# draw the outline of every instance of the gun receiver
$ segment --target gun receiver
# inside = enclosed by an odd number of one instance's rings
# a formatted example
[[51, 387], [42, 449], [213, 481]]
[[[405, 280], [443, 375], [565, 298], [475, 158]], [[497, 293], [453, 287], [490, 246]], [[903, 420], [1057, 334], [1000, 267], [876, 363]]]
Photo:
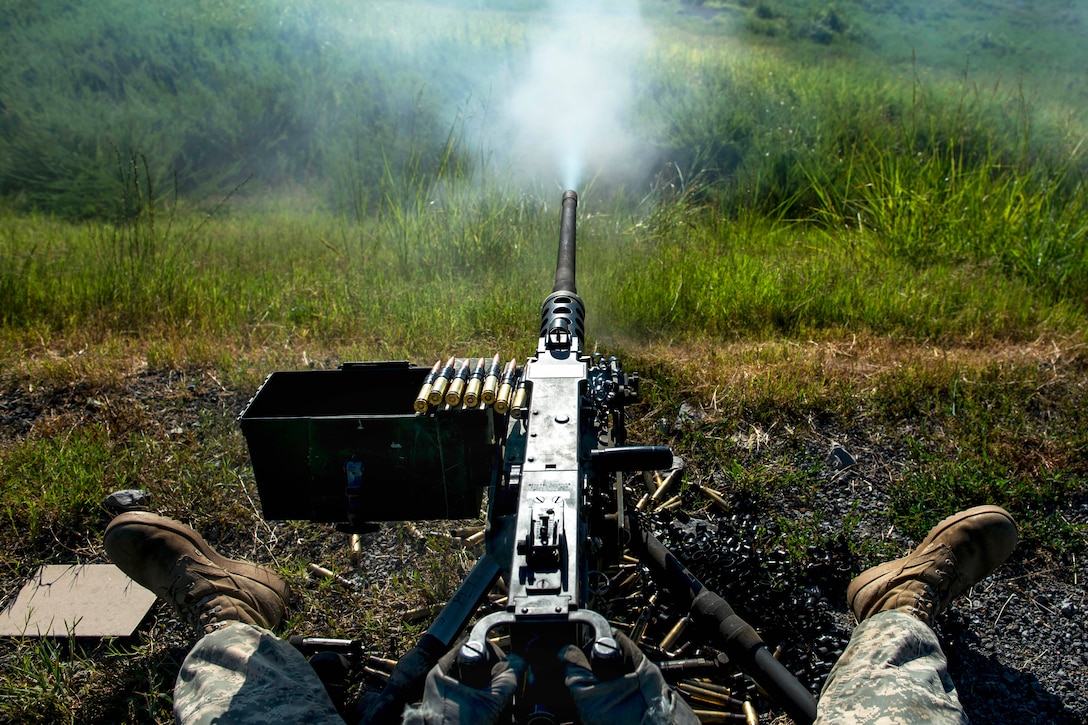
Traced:
[[[570, 717], [564, 702], [570, 698], [548, 665], [562, 644], [588, 644], [592, 653], [616, 647], [606, 618], [590, 609], [589, 573], [600, 568], [603, 551], [618, 557], [622, 511], [622, 486], [617, 476], [607, 475], [620, 470], [665, 469], [673, 463], [669, 448], [614, 448], [623, 441], [623, 406], [637, 400], [637, 376], [626, 376], [616, 361], [583, 356], [585, 308], [575, 289], [575, 261], [577, 194], [569, 190], [563, 195], [559, 247], [554, 288], [542, 305], [540, 332], [536, 354], [525, 363], [518, 388], [525, 396], [515, 398], [505, 437], [504, 471], [490, 495], [488, 554], [505, 563], [503, 570], [509, 589], [506, 610], [480, 619], [462, 649], [462, 661], [485, 649], [488, 631], [500, 626], [509, 626], [513, 649], [527, 657], [537, 692], [527, 694], [536, 717], [545, 702], [554, 709], [553, 716]], [[578, 624], [586, 629], [579, 637]]]

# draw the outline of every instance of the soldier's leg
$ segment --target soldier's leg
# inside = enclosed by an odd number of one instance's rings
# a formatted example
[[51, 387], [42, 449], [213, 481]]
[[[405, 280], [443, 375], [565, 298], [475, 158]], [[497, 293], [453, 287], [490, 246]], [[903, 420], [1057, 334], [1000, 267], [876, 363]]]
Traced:
[[262, 725], [266, 723], [343, 724], [322, 683], [303, 655], [291, 645], [265, 629], [249, 624], [237, 622], [223, 627], [202, 637], [186, 657], [178, 676], [174, 692], [174, 713], [179, 723], [230, 723]]
[[849, 644], [830, 674], [819, 700], [817, 723], [821, 725], [860, 723], [899, 725], [910, 723], [958, 724], [967, 722], [947, 669], [947, 662], [932, 628], [910, 614], [894, 610], [878, 613], [860, 623], [854, 632]]
[[105, 550], [116, 565], [132, 579], [172, 605], [180, 617], [202, 634], [183, 664], [176, 683], [175, 716], [179, 722], [255, 722], [342, 723], [324, 687], [304, 657], [289, 644], [269, 632], [284, 619], [289, 593], [286, 582], [269, 568], [221, 556], [196, 531], [181, 522], [146, 512], [127, 512], [111, 520], [104, 537]]
[[847, 600], [859, 623], [844, 654], [831, 672], [818, 704], [817, 723], [827, 725], [833, 723], [899, 725], [910, 723], [962, 723], [967, 721], [947, 671], [947, 663], [931, 624], [954, 598], [992, 572], [1010, 555], [1018, 539], [1015, 523], [1007, 511], [996, 506], [979, 506], [946, 518], [933, 528], [913, 554], [863, 571], [847, 588]]

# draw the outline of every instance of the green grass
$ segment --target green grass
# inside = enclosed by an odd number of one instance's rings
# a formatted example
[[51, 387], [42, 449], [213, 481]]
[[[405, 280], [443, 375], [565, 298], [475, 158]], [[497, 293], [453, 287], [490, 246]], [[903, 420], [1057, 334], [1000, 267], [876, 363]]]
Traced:
[[8, 483], [3, 496], [3, 509], [8, 525], [34, 539], [46, 532], [51, 536], [68, 536], [68, 532], [85, 530], [96, 521], [100, 502], [109, 491], [127, 488], [125, 479], [138, 464], [128, 458], [102, 428], [94, 427], [89, 429], [71, 431], [66, 435], [27, 441], [4, 459], [0, 468], [0, 473]]
[[1064, 514], [1065, 505], [1084, 495], [1085, 467], [1082, 452], [1088, 440], [1088, 427], [1079, 406], [1066, 407], [1056, 401], [1074, 399], [1083, 385], [1083, 361], [1063, 364], [990, 362], [981, 366], [937, 365], [925, 370], [902, 370], [877, 391], [874, 401], [890, 419], [910, 424], [917, 431], [910, 441], [912, 467], [905, 479], [897, 484], [893, 497], [893, 509], [898, 519], [915, 535], [922, 534], [940, 518], [972, 505], [989, 502], [1005, 506], [1010, 510], [1031, 512], [1023, 524], [1023, 536], [1059, 553], [1084, 546], [1084, 535]]

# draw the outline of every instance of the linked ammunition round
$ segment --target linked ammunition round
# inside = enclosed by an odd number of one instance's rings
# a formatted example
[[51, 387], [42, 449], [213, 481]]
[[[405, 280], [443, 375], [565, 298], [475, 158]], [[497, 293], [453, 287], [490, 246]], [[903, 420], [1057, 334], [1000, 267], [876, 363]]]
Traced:
[[494, 404], [500, 382], [501, 369], [500, 360], [500, 356], [496, 353], [493, 358], [484, 379], [483, 386], [480, 395], [481, 401], [486, 405], [490, 405]]
[[528, 415], [528, 387], [527, 382], [523, 379], [518, 383], [513, 396], [510, 412], [513, 417], [517, 419], [522, 419]]
[[494, 409], [496, 413], [505, 414], [509, 411], [516, 378], [516, 364], [514, 360], [510, 360], [505, 367], [500, 385], [494, 403]]
[[428, 395], [428, 402], [432, 405], [438, 405], [442, 404], [444, 397], [454, 373], [454, 366], [455, 358], [451, 356], [443, 367], [433, 383], [430, 391]]
[[468, 408], [474, 408], [478, 404], [484, 376], [486, 360], [481, 357], [478, 361], [476, 366], [468, 382], [462, 398], [464, 406]]
[[441, 362], [439, 359], [434, 364], [431, 370], [425, 378], [413, 406], [415, 411], [419, 413], [426, 413], [430, 404], [428, 399], [433, 384], [439, 373]]
[[469, 364], [466, 359], [458, 369], [457, 374], [450, 383], [445, 396], [446, 404], [452, 407], [456, 407], [460, 405], [462, 396], [466, 386], [469, 375]]
[[476, 407], [480, 401], [479, 390], [481, 383], [478, 381], [470, 380], [462, 399], [463, 406], [470, 409]]
[[451, 407], [458, 407], [461, 403], [462, 394], [465, 387], [465, 381], [460, 379], [455, 378], [450, 384], [446, 393], [445, 398], [446, 404]]

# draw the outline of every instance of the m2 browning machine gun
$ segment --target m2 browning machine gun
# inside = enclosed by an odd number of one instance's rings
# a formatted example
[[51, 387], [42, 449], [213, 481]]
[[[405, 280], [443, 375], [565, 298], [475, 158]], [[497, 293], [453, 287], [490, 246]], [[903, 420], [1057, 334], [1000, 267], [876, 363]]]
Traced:
[[265, 517], [337, 522], [348, 531], [362, 531], [371, 521], [467, 518], [479, 515], [483, 487], [488, 487], [485, 552], [417, 644], [399, 660], [383, 691], [365, 696], [358, 712], [363, 722], [397, 722], [405, 703], [419, 699], [426, 674], [460, 637], [501, 576], [508, 591], [505, 608], [476, 620], [458, 652], [457, 663], [464, 681], [489, 678], [488, 635], [504, 629], [511, 649], [529, 665], [515, 697], [513, 719], [541, 723], [576, 720], [557, 654], [565, 644], [582, 645], [597, 667], [620, 652], [609, 623], [594, 607], [609, 585], [603, 573], [629, 545], [675, 595], [691, 597], [693, 617], [724, 652], [798, 722], [811, 722], [816, 714], [814, 698], [769, 652], [753, 629], [733, 613], [726, 602], [705, 587], [624, 508], [623, 472], [670, 469], [674, 457], [668, 447], [625, 446], [624, 408], [638, 399], [638, 375], [625, 373], [618, 360], [585, 354], [585, 308], [575, 286], [576, 192], [563, 193], [555, 284], [543, 305], [536, 353], [521, 366], [494, 358], [450, 359], [429, 369], [402, 363], [348, 363], [338, 370], [271, 374], [240, 418], [251, 454]]

